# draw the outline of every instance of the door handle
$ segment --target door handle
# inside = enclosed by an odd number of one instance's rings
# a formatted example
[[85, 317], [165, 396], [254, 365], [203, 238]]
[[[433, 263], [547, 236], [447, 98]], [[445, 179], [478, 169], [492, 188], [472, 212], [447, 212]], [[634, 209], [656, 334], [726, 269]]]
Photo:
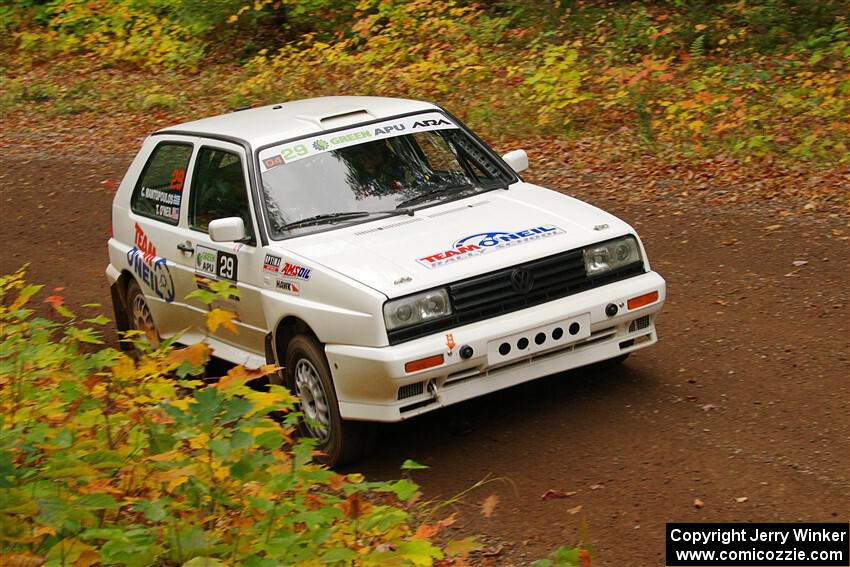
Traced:
[[181, 251], [181, 252], [193, 254], [195, 249], [194, 248], [191, 243], [187, 241], [186, 243], [181, 243], [177, 245], [177, 249]]

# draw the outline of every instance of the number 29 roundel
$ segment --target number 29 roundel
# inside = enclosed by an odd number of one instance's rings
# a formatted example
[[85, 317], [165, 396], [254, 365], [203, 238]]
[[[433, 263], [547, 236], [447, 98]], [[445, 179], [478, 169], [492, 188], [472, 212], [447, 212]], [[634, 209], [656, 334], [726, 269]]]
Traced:
[[199, 275], [232, 281], [236, 282], [238, 274], [238, 260], [236, 255], [231, 253], [225, 252], [202, 246], [196, 246], [195, 263], [195, 271]]

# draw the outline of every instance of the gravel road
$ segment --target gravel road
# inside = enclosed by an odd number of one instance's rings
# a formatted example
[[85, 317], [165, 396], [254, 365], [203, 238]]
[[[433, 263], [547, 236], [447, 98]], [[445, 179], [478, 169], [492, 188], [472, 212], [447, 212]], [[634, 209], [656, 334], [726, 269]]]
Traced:
[[[846, 218], [815, 213], [799, 215], [783, 212], [781, 204], [713, 205], [678, 199], [635, 201], [573, 183], [567, 170], [561, 188], [611, 211], [637, 226], [654, 266], [668, 281], [668, 303], [659, 321], [660, 344], [634, 355], [619, 368], [582, 370], [556, 375], [381, 430], [376, 454], [355, 468], [373, 478], [398, 477], [401, 461], [409, 457], [431, 468], [413, 473], [428, 499], [452, 497], [484, 478], [495, 480], [463, 497], [455, 534], [482, 533], [494, 565], [522, 565], [562, 543], [576, 543], [584, 524], [596, 566], [663, 566], [664, 525], [669, 521], [849, 521], [850, 497], [850, 229]], [[113, 184], [102, 181], [121, 179], [130, 156], [61, 156], [46, 148], [29, 156], [0, 156], [0, 202], [2, 209], [0, 271], [7, 273], [29, 261], [29, 280], [61, 288], [71, 309], [96, 301], [110, 317], [109, 294], [104, 273]], [[493, 493], [499, 502], [489, 517], [481, 513], [480, 504]], [[542, 499], [548, 490], [576, 493], [562, 498]]]

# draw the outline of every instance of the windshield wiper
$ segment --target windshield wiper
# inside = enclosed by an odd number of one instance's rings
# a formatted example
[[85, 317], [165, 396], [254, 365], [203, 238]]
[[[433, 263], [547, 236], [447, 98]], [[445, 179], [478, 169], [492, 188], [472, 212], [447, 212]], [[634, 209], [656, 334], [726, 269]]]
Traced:
[[461, 192], [476, 186], [471, 183], [463, 183], [461, 184], [450, 185], [430, 192], [421, 194], [402, 202], [398, 206], [401, 208], [406, 207], [436, 199], [443, 196]]
[[352, 219], [378, 215], [393, 216], [405, 214], [413, 217], [414, 212], [412, 209], [398, 208], [398, 209], [379, 211], [354, 211], [327, 213], [309, 217], [288, 223], [281, 227], [281, 230], [286, 230], [308, 226], [312, 226], [326, 224], [332, 224], [336, 222]]

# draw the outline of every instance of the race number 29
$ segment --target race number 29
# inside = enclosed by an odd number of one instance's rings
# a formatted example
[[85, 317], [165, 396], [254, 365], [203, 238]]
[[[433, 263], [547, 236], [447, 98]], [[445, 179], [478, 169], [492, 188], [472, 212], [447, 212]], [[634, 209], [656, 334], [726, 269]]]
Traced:
[[236, 281], [238, 264], [237, 258], [235, 254], [219, 251], [217, 261], [217, 268], [216, 273], [219, 278], [232, 281]]

